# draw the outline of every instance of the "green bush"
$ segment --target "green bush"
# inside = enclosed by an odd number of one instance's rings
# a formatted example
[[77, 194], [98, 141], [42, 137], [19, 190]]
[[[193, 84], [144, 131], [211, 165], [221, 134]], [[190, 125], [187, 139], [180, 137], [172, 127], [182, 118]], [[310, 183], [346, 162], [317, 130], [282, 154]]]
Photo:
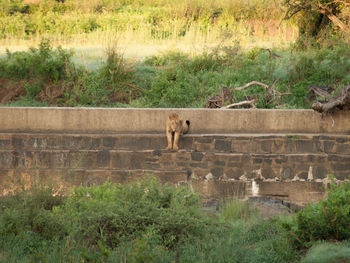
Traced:
[[53, 207], [63, 205], [64, 199], [61, 195], [54, 195], [54, 191], [52, 187], [48, 187], [44, 186], [40, 187], [35, 186], [28, 190], [18, 191], [1, 198], [0, 201], [0, 232], [2, 236], [13, 235], [19, 235], [25, 232], [31, 232], [35, 233], [42, 238], [51, 239], [62, 238], [66, 233], [61, 221], [51, 213]]
[[89, 246], [95, 245], [101, 242], [111, 248], [118, 246], [121, 242], [130, 241], [140, 238], [147, 233], [154, 235], [160, 238], [162, 245], [170, 248], [175, 246], [184, 239], [189, 236], [199, 236], [203, 233], [205, 226], [205, 221], [199, 212], [199, 200], [197, 196], [184, 187], [175, 188], [164, 185], [162, 187], [159, 182], [152, 178], [141, 182], [128, 185], [117, 185], [106, 182], [103, 186], [81, 187], [76, 189], [63, 206], [55, 209], [55, 214], [63, 216], [65, 224], [74, 239], [81, 240]]
[[350, 239], [350, 222], [349, 218], [350, 214], [350, 182], [345, 182], [338, 186], [332, 184], [328, 193], [327, 199], [316, 204], [309, 205], [297, 215], [297, 229], [296, 233], [300, 242], [307, 242], [321, 240], [345, 240]]
[[7, 50], [7, 54], [5, 58], [0, 58], [0, 77], [18, 79], [27, 79], [40, 78], [44, 80], [48, 80], [54, 82], [67, 78], [68, 71], [72, 70], [73, 65], [70, 61], [73, 52], [66, 51], [59, 47], [55, 50], [52, 49], [49, 41], [42, 41], [39, 46], [39, 48], [30, 48], [29, 52], [16, 52], [12, 53]]

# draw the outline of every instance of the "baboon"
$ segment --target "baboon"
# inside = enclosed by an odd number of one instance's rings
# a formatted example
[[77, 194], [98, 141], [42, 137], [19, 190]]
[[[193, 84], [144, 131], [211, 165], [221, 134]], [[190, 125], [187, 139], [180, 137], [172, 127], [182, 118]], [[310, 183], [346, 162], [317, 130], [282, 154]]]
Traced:
[[189, 131], [190, 124], [190, 120], [180, 120], [179, 115], [175, 113], [171, 113], [173, 114], [170, 114], [167, 121], [166, 122], [166, 133], [168, 145], [167, 148], [168, 150], [175, 149], [173, 150], [178, 150], [178, 144], [180, 135], [185, 134]]

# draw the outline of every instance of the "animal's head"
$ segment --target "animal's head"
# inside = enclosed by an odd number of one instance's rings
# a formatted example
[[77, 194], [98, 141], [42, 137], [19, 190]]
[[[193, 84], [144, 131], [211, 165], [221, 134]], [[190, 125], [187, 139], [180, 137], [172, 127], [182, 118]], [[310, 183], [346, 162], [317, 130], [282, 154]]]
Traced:
[[180, 122], [178, 114], [174, 113], [173, 113], [167, 118], [169, 118], [170, 124], [172, 129], [175, 130], [179, 123]]

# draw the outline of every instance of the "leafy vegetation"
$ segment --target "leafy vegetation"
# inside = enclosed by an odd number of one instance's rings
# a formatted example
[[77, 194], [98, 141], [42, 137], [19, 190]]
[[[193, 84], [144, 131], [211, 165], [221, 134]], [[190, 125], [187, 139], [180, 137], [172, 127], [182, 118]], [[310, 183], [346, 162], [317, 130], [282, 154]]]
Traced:
[[[305, 252], [298, 243], [301, 236], [308, 236], [309, 230], [303, 226], [317, 223], [315, 217], [305, 217], [310, 213], [309, 207], [295, 215], [261, 219], [254, 204], [235, 200], [226, 203], [218, 214], [206, 214], [201, 210], [198, 196], [185, 187], [174, 188], [160, 183], [151, 177], [140, 182], [127, 185], [118, 185], [107, 182], [101, 186], [77, 187], [68, 196], [64, 196], [54, 188], [43, 185], [24, 188], [0, 198], [0, 261], [7, 262], [165, 262], [295, 262], [333, 262], [334, 258], [341, 262], [346, 262], [350, 256], [349, 236], [343, 236], [342, 240], [348, 240], [340, 244], [324, 243], [320, 240], [331, 239], [333, 236], [314, 235], [307, 243], [311, 248], [304, 257]], [[348, 184], [330, 188], [329, 198], [318, 204], [320, 211], [327, 203], [327, 208], [340, 214], [346, 213], [348, 203], [345, 199], [349, 194]], [[336, 232], [345, 225], [341, 218], [330, 226], [324, 226], [328, 232]]]
[[[72, 51], [66, 51], [61, 48], [53, 49], [48, 41], [43, 41], [38, 48], [32, 48], [27, 52], [8, 52], [6, 57], [0, 58], [0, 77], [6, 90], [17, 90], [4, 103], [24, 106], [29, 105], [73, 106], [160, 107], [204, 107], [206, 100], [210, 97], [220, 92], [223, 87], [233, 88], [242, 86], [251, 81], [259, 81], [270, 85], [274, 83], [274, 89], [282, 93], [290, 93], [282, 97], [270, 97], [264, 88], [255, 86], [239, 91], [234, 91], [233, 98], [235, 102], [251, 98], [257, 98], [257, 108], [309, 108], [314, 99], [308, 91], [310, 85], [333, 87], [335, 93], [350, 83], [350, 52], [347, 46], [338, 45], [330, 49], [288, 52], [284, 51], [273, 51], [276, 56], [272, 56], [269, 50], [255, 48], [249, 51], [243, 51], [239, 45], [231, 47], [218, 47], [207, 52], [194, 56], [179, 52], [172, 52], [161, 55], [148, 57], [142, 62], [132, 63], [124, 58], [116, 48], [109, 48], [106, 52], [106, 61], [98, 68], [94, 70], [89, 70], [72, 62]], [[1, 100], [7, 93], [0, 94]]]
[[298, 229], [296, 233], [300, 241], [307, 242], [317, 240], [337, 240], [341, 241], [350, 239], [350, 222], [349, 218], [350, 212], [350, 182], [346, 182], [339, 186], [332, 184], [327, 199], [316, 204], [308, 206], [308, 207], [298, 214], [297, 221]]

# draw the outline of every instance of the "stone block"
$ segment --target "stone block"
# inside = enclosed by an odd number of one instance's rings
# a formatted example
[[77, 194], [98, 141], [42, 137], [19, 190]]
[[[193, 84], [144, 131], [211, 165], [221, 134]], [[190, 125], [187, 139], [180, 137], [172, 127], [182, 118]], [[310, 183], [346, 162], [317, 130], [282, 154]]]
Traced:
[[[179, 144], [179, 148], [182, 149], [186, 149], [191, 150], [193, 147], [193, 137], [188, 136], [184, 135], [186, 136], [180, 136]], [[165, 149], [166, 146], [166, 141], [164, 138], [164, 143], [162, 144]]]
[[258, 157], [254, 157], [253, 159], [253, 163], [256, 164], [261, 164], [263, 161], [263, 159]]
[[288, 161], [288, 157], [285, 155], [281, 155], [279, 156], [274, 160], [276, 164], [283, 164], [287, 162]]
[[14, 136], [12, 139], [12, 145], [13, 149], [18, 150], [23, 149], [24, 147], [24, 139], [18, 136]]
[[222, 177], [223, 175], [223, 168], [221, 167], [217, 167], [213, 168], [209, 171], [212, 173], [213, 177], [217, 179]]
[[[45, 157], [44, 161], [48, 163], [45, 163], [45, 167], [46, 166], [51, 169], [62, 168], [68, 168], [70, 167], [69, 154], [68, 152], [55, 152], [47, 151]], [[41, 167], [41, 164], [43, 160], [40, 158], [44, 155], [40, 154], [38, 155], [36, 155], [38, 164], [38, 167]]]
[[350, 154], [350, 146], [349, 144], [341, 143], [343, 144], [337, 143], [335, 147], [336, 148], [335, 152], [338, 154]]
[[337, 180], [341, 180], [342, 181], [346, 180], [350, 180], [350, 172], [348, 171], [338, 171], [334, 172], [334, 175]]
[[350, 162], [345, 163], [341, 162], [335, 162], [337, 163], [332, 163], [332, 165], [331, 166], [334, 171], [347, 171], [350, 175]]
[[244, 140], [240, 141], [234, 141], [232, 145], [232, 152], [235, 153], [249, 153], [253, 152], [252, 147], [252, 142], [249, 140]]
[[11, 140], [9, 139], [0, 139], [0, 150], [8, 150], [12, 149]]
[[258, 143], [260, 145], [260, 149], [261, 153], [272, 153], [274, 148], [274, 141], [272, 140], [263, 140], [255, 142]]
[[[91, 137], [87, 136], [74, 136], [69, 139], [71, 139], [71, 145], [70, 149], [73, 150], [86, 150], [91, 149]], [[62, 139], [68, 139], [69, 137], [66, 136], [66, 137]]]
[[261, 169], [261, 174], [263, 178], [268, 179], [273, 179], [277, 177], [279, 177], [276, 173], [271, 167], [267, 166], [266, 166]]
[[203, 162], [193, 163], [194, 162], [190, 163], [190, 167], [197, 168], [208, 168], [208, 163], [204, 162], [206, 163]]
[[197, 152], [195, 151], [191, 153], [191, 160], [194, 161], [201, 161], [203, 158], [204, 154], [201, 152]]
[[37, 154], [38, 160], [38, 166], [41, 168], [51, 168], [52, 164], [51, 159], [52, 154], [50, 152], [46, 151], [42, 151]]
[[157, 157], [162, 156], [162, 150], [158, 149], [157, 149], [152, 152], [152, 156], [159, 156]]
[[230, 156], [229, 154], [228, 161], [231, 163], [240, 163], [242, 159], [241, 160], [241, 156], [240, 154], [236, 154], [236, 155], [231, 154]]
[[284, 180], [290, 180], [294, 178], [294, 172], [292, 168], [287, 166], [285, 167], [283, 167], [282, 170], [281, 179]]
[[325, 141], [323, 142], [324, 152], [327, 153], [334, 153], [334, 148], [335, 142], [333, 141]]
[[196, 168], [194, 168], [191, 170], [192, 174], [191, 178], [193, 177], [195, 179], [199, 179], [203, 180], [208, 173], [209, 173], [208, 169]]
[[79, 152], [81, 153], [81, 164], [79, 168], [85, 168], [94, 169], [98, 168], [97, 162], [98, 156], [98, 152], [94, 151], [87, 151], [83, 152]]
[[303, 180], [307, 180], [308, 178], [308, 172], [301, 172], [299, 173], [298, 174], [298, 178]]
[[225, 166], [226, 163], [227, 162], [218, 160], [214, 162], [214, 165], [217, 166]]
[[233, 168], [228, 168], [224, 170], [224, 173], [227, 179], [232, 179], [239, 180], [240, 177], [244, 174], [244, 170], [240, 167], [231, 167]]
[[110, 155], [108, 150], [103, 150], [105, 151], [101, 151], [97, 152], [97, 158], [96, 163], [97, 167], [102, 168], [106, 168], [110, 167]]
[[[128, 169], [147, 169], [154, 166], [158, 168], [160, 167], [159, 163], [155, 164], [150, 164], [149, 162], [146, 166], [146, 162], [145, 159], [150, 156], [151, 153], [149, 152], [143, 153], [145, 152], [132, 152], [130, 155], [130, 168]], [[147, 168], [144, 168], [145, 167]]]
[[12, 168], [16, 168], [13, 165], [13, 157], [14, 157], [12, 152], [5, 151], [7, 152], [0, 151], [0, 168], [3, 169]]
[[348, 141], [348, 138], [338, 137], [337, 139], [336, 137], [336, 142], [339, 143], [344, 143]]
[[170, 161], [166, 162], [159, 162], [161, 170], [176, 169], [174, 168], [181, 167], [185, 167], [186, 165], [185, 163], [181, 162], [179, 162], [175, 164], [175, 162], [173, 161]]
[[91, 138], [91, 148], [89, 149], [95, 150], [99, 150], [101, 146], [101, 138], [96, 137], [92, 137], [94, 138]]
[[311, 140], [295, 140], [296, 150], [297, 153], [313, 153], [318, 151], [315, 148], [315, 142], [314, 142]]
[[102, 143], [103, 147], [107, 149], [111, 149], [114, 148], [117, 140], [117, 138], [111, 137], [103, 137], [102, 139]]
[[196, 139], [195, 137], [195, 142], [203, 144], [208, 144], [213, 143], [213, 139], [214, 141], [213, 137], [197, 137]]
[[215, 142], [215, 150], [219, 151], [220, 152], [232, 152], [231, 141], [232, 140], [220, 140], [216, 139]]
[[38, 137], [33, 137], [35, 138], [30, 138], [27, 140], [26, 141], [25, 146], [27, 150], [39, 150], [43, 149], [43, 150], [47, 149], [47, 145], [46, 138]]
[[214, 149], [214, 144], [210, 143], [211, 144], [207, 143], [201, 143], [195, 142], [193, 145], [193, 150], [200, 152], [212, 152]]
[[326, 178], [329, 173], [327, 169], [325, 167], [319, 166], [314, 166], [312, 170], [313, 179], [322, 179]]

